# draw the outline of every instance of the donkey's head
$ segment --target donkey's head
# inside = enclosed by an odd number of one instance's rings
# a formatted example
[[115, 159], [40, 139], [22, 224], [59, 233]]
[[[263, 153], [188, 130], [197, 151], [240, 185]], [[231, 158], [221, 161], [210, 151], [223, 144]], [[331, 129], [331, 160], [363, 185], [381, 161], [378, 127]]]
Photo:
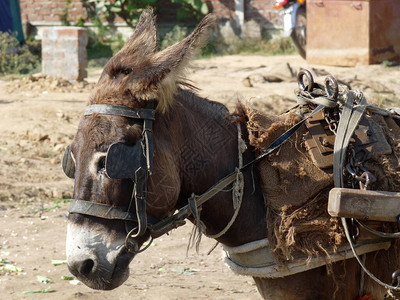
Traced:
[[[149, 237], [149, 230], [139, 228], [135, 219], [136, 212], [140, 211], [145, 214], [140, 208], [132, 209], [131, 199], [146, 194], [147, 183], [147, 197], [146, 201], [148, 218], [163, 218], [175, 210], [180, 191], [179, 152], [173, 138], [169, 136], [167, 126], [154, 124], [154, 130], [150, 129], [154, 115], [152, 103], [156, 106], [156, 118], [162, 119], [171, 113], [174, 102], [174, 96], [179, 85], [185, 85], [183, 71], [194, 51], [204, 44], [206, 36], [206, 29], [214, 22], [214, 17], [210, 15], [205, 17], [192, 34], [180, 42], [162, 51], [157, 52], [157, 38], [154, 15], [150, 9], [142, 13], [135, 31], [124, 47], [107, 63], [90, 101], [85, 114], [81, 119], [77, 133], [67, 155], [74, 163], [68, 173], [75, 178], [74, 193], [74, 209], [71, 204], [67, 233], [67, 257], [69, 269], [77, 278], [90, 287], [97, 289], [112, 289], [122, 284], [129, 276], [129, 264], [135, 253]], [[136, 236], [132, 250], [126, 247], [125, 238], [132, 228]], [[152, 163], [152, 137], [154, 131], [154, 163]], [[129, 211], [130, 222], [123, 221]]]

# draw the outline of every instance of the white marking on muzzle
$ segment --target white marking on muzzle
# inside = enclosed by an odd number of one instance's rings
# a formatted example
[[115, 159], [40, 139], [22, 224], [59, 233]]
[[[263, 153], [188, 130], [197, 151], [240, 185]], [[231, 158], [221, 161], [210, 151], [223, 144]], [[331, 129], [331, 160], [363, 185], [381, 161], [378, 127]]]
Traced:
[[124, 240], [122, 239], [113, 240], [106, 234], [106, 230], [102, 231], [83, 226], [79, 226], [72, 223], [68, 223], [67, 227], [66, 254], [68, 263], [71, 264], [76, 261], [81, 261], [87, 259], [91, 259], [99, 266], [105, 266], [114, 265], [117, 257], [121, 250], [124, 244]]

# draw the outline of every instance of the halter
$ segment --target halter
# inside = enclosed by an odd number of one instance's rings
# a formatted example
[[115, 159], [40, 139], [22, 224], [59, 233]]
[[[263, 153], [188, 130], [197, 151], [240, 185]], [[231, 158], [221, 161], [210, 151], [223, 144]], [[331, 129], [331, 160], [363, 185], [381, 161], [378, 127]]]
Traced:
[[[122, 106], [103, 104], [89, 105], [85, 112], [85, 116], [95, 113], [110, 115], [114, 115], [143, 120], [143, 129], [141, 142], [133, 146], [129, 146], [119, 143], [112, 144], [107, 151], [105, 170], [108, 177], [114, 179], [131, 179], [134, 185], [129, 206], [126, 210], [119, 207], [76, 199], [72, 199], [69, 212], [92, 216], [104, 219], [121, 220], [125, 221], [125, 227], [128, 234], [125, 240], [125, 245], [128, 251], [135, 253], [143, 252], [151, 243], [139, 251], [132, 239], [143, 236], [148, 229], [152, 240], [186, 223], [186, 219], [192, 214], [196, 219], [198, 210], [203, 204], [221, 191], [225, 187], [237, 180], [239, 174], [264, 157], [271, 153], [291, 137], [302, 125], [306, 120], [323, 108], [321, 105], [275, 140], [264, 152], [253, 160], [240, 167], [217, 182], [201, 195], [193, 195], [188, 199], [188, 203], [174, 214], [161, 220], [156, 219], [146, 214], [146, 203], [147, 181], [152, 172], [154, 147], [153, 143], [152, 122], [155, 118], [154, 102], [150, 101], [146, 108], [140, 109], [134, 109]], [[64, 171], [68, 177], [74, 178], [75, 166], [69, 145], [65, 152], [62, 163]], [[224, 228], [224, 234], [234, 222], [230, 221], [228, 229]], [[136, 222], [137, 226], [132, 228], [131, 222]]]
[[[146, 203], [147, 181], [152, 172], [154, 148], [152, 128], [152, 123], [155, 117], [154, 102], [150, 101], [145, 108], [139, 109], [133, 109], [123, 106], [103, 104], [98, 104], [87, 106], [84, 116], [88, 116], [95, 113], [100, 114], [120, 116], [135, 119], [143, 120], [143, 128], [141, 141], [132, 146], [119, 143], [115, 143], [110, 146], [107, 152], [105, 164], [105, 172], [108, 177], [114, 179], [130, 179], [133, 183], [133, 189], [129, 205], [126, 210], [122, 208], [78, 199], [72, 199], [69, 211], [69, 213], [76, 213], [93, 216], [105, 219], [121, 220], [125, 221], [125, 228], [128, 233], [126, 243], [127, 248], [136, 253], [138, 249], [133, 249], [129, 239], [143, 236], [148, 228], [148, 223], [153, 224], [158, 223], [158, 220], [146, 215]], [[70, 147], [67, 147], [63, 160], [63, 168], [65, 173], [73, 179], [75, 170], [74, 162], [70, 163], [72, 158]], [[132, 226], [132, 222], [137, 223], [137, 226]]]

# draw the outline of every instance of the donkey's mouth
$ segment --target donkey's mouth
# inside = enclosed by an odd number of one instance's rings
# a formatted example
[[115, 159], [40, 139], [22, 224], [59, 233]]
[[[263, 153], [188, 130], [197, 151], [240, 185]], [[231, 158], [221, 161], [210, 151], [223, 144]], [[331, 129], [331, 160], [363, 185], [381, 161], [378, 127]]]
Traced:
[[124, 253], [119, 256], [116, 261], [113, 272], [112, 271], [111, 277], [110, 284], [105, 286], [102, 290], [111, 290], [116, 288], [123, 284], [129, 277], [130, 272], [129, 267], [130, 262], [132, 261], [135, 255], [133, 255], [125, 251], [123, 251]]
[[129, 269], [129, 264], [135, 255], [130, 254], [125, 251], [121, 251], [123, 252], [115, 259], [115, 264], [111, 265], [106, 265], [96, 262], [92, 272], [91, 272], [85, 276], [75, 270], [69, 266], [70, 272], [74, 275], [83, 283], [87, 286], [93, 289], [100, 290], [111, 290], [116, 288], [123, 284], [129, 277], [130, 272]]

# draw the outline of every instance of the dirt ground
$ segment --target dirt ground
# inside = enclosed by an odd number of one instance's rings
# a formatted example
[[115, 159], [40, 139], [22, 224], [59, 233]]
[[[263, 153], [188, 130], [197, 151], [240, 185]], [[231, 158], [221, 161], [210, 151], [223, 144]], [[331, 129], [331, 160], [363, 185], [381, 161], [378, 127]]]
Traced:
[[[62, 80], [33, 76], [11, 81], [0, 80], [0, 299], [7, 299], [261, 299], [251, 278], [234, 275], [222, 262], [220, 245], [208, 256], [207, 251], [215, 244], [211, 239], [203, 238], [199, 255], [193, 248], [186, 253], [191, 224], [174, 231], [170, 235], [157, 239], [154, 244], [131, 263], [131, 276], [123, 286], [108, 292], [91, 290], [77, 281], [63, 280], [61, 276], [70, 276], [65, 263], [65, 240], [68, 203], [59, 200], [72, 197], [73, 182], [63, 174], [60, 163], [65, 147], [71, 142], [91, 90], [100, 74], [101, 69], [91, 69], [86, 83], [71, 83]], [[400, 106], [400, 68], [378, 65], [349, 68], [310, 66], [298, 56], [228, 56], [194, 61], [189, 77], [200, 90], [201, 95], [233, 107], [237, 99], [250, 100], [254, 105], [279, 114], [297, 103], [293, 92], [297, 87], [295, 75], [300, 67], [308, 68], [322, 81], [325, 75], [330, 73], [353, 88], [362, 90], [366, 95], [368, 102], [385, 106]], [[46, 291], [46, 293], [25, 293], [23, 292]], [[53, 265], [57, 259], [60, 265]]]

